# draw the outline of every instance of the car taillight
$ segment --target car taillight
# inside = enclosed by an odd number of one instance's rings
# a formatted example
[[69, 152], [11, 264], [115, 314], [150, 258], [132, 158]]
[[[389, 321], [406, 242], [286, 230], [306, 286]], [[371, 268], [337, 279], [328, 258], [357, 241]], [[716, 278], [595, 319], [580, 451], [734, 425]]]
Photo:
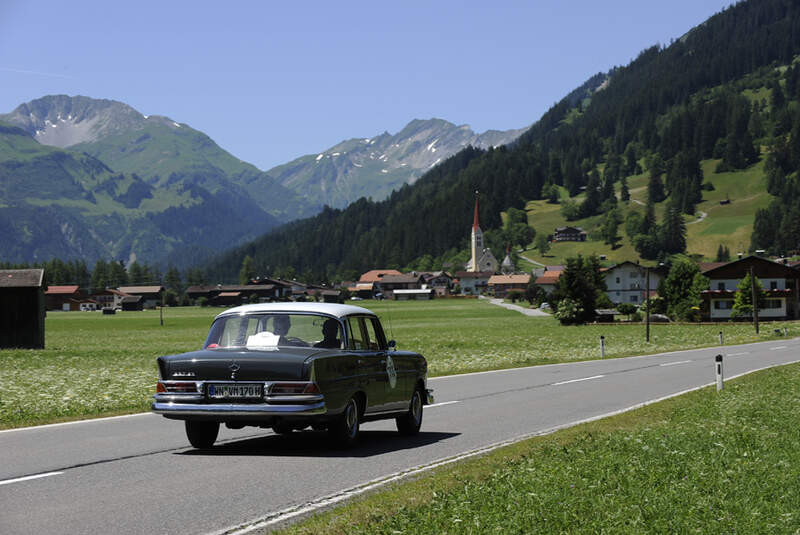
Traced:
[[321, 392], [315, 382], [283, 382], [279, 383], [274, 383], [270, 389], [270, 395], [312, 394], [318, 394]]
[[156, 389], [157, 393], [197, 393], [198, 391], [197, 383], [193, 382], [166, 382], [158, 381]]

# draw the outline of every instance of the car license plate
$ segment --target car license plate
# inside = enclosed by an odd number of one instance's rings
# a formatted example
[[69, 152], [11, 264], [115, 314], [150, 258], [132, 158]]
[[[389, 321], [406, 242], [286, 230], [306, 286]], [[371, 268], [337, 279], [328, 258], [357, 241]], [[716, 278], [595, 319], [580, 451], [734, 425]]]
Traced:
[[251, 383], [249, 384], [209, 384], [207, 390], [208, 397], [212, 399], [254, 399], [263, 397], [263, 384]]

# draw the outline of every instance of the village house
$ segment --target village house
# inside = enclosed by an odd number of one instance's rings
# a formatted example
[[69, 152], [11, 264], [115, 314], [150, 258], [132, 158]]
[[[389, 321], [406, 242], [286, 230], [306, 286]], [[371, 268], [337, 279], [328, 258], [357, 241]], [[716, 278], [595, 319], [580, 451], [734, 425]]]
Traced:
[[382, 293], [384, 297], [391, 298], [394, 291], [399, 290], [417, 290], [421, 289], [425, 278], [420, 274], [413, 272], [409, 274], [402, 274], [398, 275], [390, 274], [386, 275], [381, 278], [380, 282], [376, 283], [377, 290]]
[[490, 271], [478, 272], [462, 271], [455, 274], [461, 289], [461, 293], [465, 295], [479, 295], [487, 292], [489, 279], [495, 274]]
[[638, 305], [644, 302], [648, 296], [653, 298], [663, 277], [662, 271], [657, 268], [650, 268], [650, 276], [649, 289], [646, 284], [648, 268], [637, 263], [626, 261], [606, 269], [603, 272], [609, 299], [615, 304], [630, 303]]
[[524, 292], [527, 288], [530, 281], [531, 275], [527, 274], [512, 274], [508, 275], [494, 275], [489, 278], [488, 283], [488, 290], [493, 293], [496, 298], [505, 298], [509, 292], [515, 290]]
[[546, 295], [550, 295], [558, 286], [560, 277], [563, 272], [563, 266], [548, 266], [543, 270], [535, 270], [534, 273], [535, 277], [534, 284], [542, 289]]
[[[141, 304], [142, 308], [147, 309], [155, 308], [162, 304], [162, 294], [164, 290], [164, 286], [124, 286], [117, 289], [122, 293], [135, 297], [141, 297], [142, 301]], [[127, 297], [122, 299], [123, 305], [129, 299]], [[125, 310], [124, 305], [122, 310]]]
[[80, 289], [78, 285], [50, 285], [45, 292], [46, 308], [49, 311], [76, 311], [81, 310], [81, 305], [91, 303], [96, 307], [96, 301], [88, 299], [85, 293]]
[[702, 312], [703, 319], [713, 321], [726, 320], [730, 318], [739, 282], [751, 271], [760, 281], [767, 296], [758, 312], [759, 318], [776, 320], [783, 319], [794, 319], [798, 317], [798, 283], [800, 272], [786, 265], [756, 256], [749, 256], [742, 259], [720, 265], [706, 266], [702, 273], [709, 278], [709, 289], [700, 293], [703, 300]]
[[437, 297], [446, 296], [450, 294], [450, 290], [453, 282], [453, 277], [448, 273], [444, 271], [439, 271], [435, 272], [420, 272], [424, 279], [424, 283], [429, 287], [433, 289]]
[[554, 233], [552, 236], [551, 241], [557, 242], [568, 241], [579, 241], [581, 242], [586, 241], [587, 233], [582, 228], [578, 227], [565, 226], [556, 228]]
[[380, 283], [383, 278], [388, 275], [403, 275], [400, 271], [392, 269], [377, 269], [364, 272], [354, 286], [348, 287], [348, 290], [356, 296], [361, 298], [368, 299], [373, 298], [376, 294], [381, 293], [381, 287]]

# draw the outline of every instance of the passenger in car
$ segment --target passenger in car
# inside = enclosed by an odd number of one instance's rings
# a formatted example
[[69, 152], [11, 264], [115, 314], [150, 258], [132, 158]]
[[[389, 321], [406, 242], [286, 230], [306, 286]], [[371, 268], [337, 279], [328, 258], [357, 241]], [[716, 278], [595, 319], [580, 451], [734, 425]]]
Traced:
[[314, 347], [321, 348], [341, 348], [341, 342], [338, 338], [339, 330], [339, 323], [334, 319], [327, 319], [323, 324], [322, 330], [323, 334], [323, 340], [314, 344]]

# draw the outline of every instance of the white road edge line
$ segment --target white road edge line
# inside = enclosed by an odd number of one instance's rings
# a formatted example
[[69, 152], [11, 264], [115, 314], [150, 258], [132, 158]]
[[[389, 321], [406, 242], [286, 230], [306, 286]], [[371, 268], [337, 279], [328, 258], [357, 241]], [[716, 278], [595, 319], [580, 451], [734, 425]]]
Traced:
[[57, 427], [96, 422], [101, 422], [113, 420], [122, 419], [145, 416], [159, 416], [149, 412], [142, 413], [138, 413], [115, 416], [78, 420], [57, 423], [23, 427], [8, 429], [4, 430], [0, 430], [0, 434], [15, 432], [47, 429]]
[[769, 349], [774, 351], [775, 350], [787, 349], [789, 347], [787, 346], [779, 346], [770, 348]]
[[461, 401], [459, 400], [451, 400], [453, 401], [449, 401], [437, 403], [429, 405], [426, 405], [425, 408], [431, 408], [443, 406], [458, 403]]
[[[487, 453], [500, 448], [538, 436], [548, 435], [567, 428], [621, 414], [714, 385], [716, 381], [665, 396], [636, 404], [626, 408], [556, 426], [520, 436], [463, 453], [454, 457], [446, 458], [380, 478], [375, 479], [335, 494], [325, 496], [313, 501], [274, 512], [249, 522], [212, 532], [206, 535], [244, 535], [253, 531], [285, 522], [297, 517], [318, 511], [393, 482], [442, 466]], [[800, 359], [783, 363], [770, 365], [728, 377], [726, 381], [771, 368], [800, 363]]]
[[25, 481], [38, 479], [48, 477], [62, 474], [64, 472], [59, 471], [55, 472], [51, 472], [22, 477], [18, 478], [0, 481], [0, 485], [12, 484]]
[[598, 375], [594, 376], [588, 377], [558, 382], [550, 384], [550, 386], [558, 386], [573, 383], [591, 380], [605, 377], [605, 375]]
[[659, 365], [660, 367], [664, 367], [676, 365], [694, 362], [691, 360], [687, 360], [683, 361], [667, 363], [664, 363]]
[[725, 355], [728, 356], [737, 356], [746, 355], [750, 353], [748, 352], [742, 352], [738, 353], [732, 353]]

